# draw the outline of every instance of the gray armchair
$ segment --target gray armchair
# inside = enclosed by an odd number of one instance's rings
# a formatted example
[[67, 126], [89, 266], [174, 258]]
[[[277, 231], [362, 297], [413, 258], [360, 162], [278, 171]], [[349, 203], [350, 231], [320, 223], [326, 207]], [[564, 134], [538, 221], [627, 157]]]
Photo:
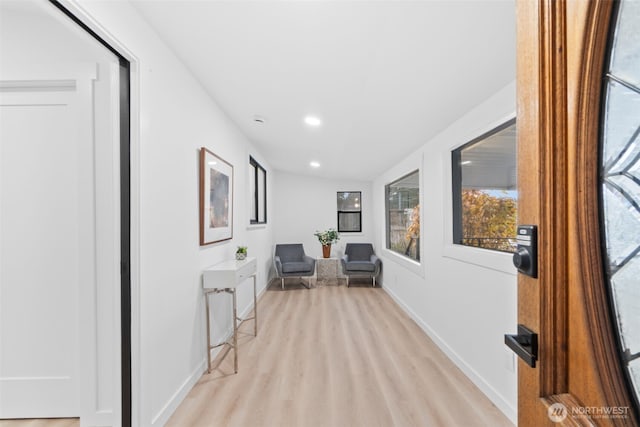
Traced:
[[341, 260], [342, 270], [347, 279], [347, 287], [349, 287], [349, 277], [372, 277], [372, 286], [375, 287], [376, 283], [376, 277], [379, 275], [381, 267], [381, 261], [375, 254], [372, 245], [367, 243], [348, 243], [345, 248], [345, 252]]
[[[285, 277], [307, 277], [315, 275], [315, 259], [306, 255], [302, 244], [277, 244], [275, 250], [274, 265], [277, 275], [281, 280], [282, 289], [284, 289], [284, 281]], [[310, 288], [310, 285], [303, 284], [305, 287]]]

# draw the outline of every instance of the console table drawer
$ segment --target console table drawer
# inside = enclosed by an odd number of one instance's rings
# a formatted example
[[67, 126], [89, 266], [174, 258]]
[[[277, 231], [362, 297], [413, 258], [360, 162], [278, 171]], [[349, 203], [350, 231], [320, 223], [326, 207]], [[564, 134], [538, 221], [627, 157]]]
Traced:
[[236, 272], [236, 283], [240, 283], [251, 276], [256, 273], [256, 258], [246, 259], [246, 264], [239, 268]]
[[234, 260], [226, 261], [203, 270], [203, 286], [205, 289], [226, 288], [235, 288], [245, 280], [256, 273], [256, 258], [252, 257], [241, 261]]

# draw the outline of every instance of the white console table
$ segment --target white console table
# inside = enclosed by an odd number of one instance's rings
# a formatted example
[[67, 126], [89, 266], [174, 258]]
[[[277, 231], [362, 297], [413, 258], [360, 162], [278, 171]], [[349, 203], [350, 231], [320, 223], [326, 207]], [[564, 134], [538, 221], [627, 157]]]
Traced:
[[[257, 336], [257, 308], [256, 285], [256, 267], [257, 263], [255, 257], [248, 257], [244, 260], [230, 260], [214, 265], [203, 270], [203, 286], [206, 305], [207, 359], [208, 374], [211, 372], [211, 350], [218, 347], [226, 345], [227, 347], [222, 358], [225, 358], [230, 349], [234, 349], [234, 369], [236, 374], [238, 370], [237, 337], [238, 323], [236, 322], [253, 319], [254, 321], [254, 335]], [[228, 340], [216, 345], [211, 345], [210, 314], [209, 295], [222, 292], [232, 294], [233, 304], [233, 336]], [[245, 319], [242, 319], [237, 316], [236, 293], [236, 288], [251, 276], [253, 280], [254, 316]]]

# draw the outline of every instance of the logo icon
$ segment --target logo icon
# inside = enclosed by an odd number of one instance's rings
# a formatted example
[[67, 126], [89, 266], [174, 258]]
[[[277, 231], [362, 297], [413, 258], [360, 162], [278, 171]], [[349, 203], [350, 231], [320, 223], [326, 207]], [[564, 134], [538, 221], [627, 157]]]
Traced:
[[548, 409], [548, 416], [551, 421], [558, 423], [564, 421], [568, 415], [568, 411], [566, 406], [561, 403], [553, 403]]

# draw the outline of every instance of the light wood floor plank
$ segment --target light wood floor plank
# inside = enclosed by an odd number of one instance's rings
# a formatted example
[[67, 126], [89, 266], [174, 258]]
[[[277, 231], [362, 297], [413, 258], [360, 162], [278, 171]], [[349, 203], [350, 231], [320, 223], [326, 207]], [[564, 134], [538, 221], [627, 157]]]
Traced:
[[275, 286], [266, 292], [259, 304], [261, 322], [257, 338], [253, 337], [251, 321], [242, 325], [239, 343], [239, 373], [232, 376], [232, 356], [227, 357], [212, 374], [204, 375], [168, 422], [169, 427], [205, 426], [256, 427], [290, 426], [294, 427], [381, 426], [424, 426], [505, 427], [513, 425], [463, 374], [383, 290], [367, 286], [324, 286], [310, 290], [288, 283], [284, 291]]

